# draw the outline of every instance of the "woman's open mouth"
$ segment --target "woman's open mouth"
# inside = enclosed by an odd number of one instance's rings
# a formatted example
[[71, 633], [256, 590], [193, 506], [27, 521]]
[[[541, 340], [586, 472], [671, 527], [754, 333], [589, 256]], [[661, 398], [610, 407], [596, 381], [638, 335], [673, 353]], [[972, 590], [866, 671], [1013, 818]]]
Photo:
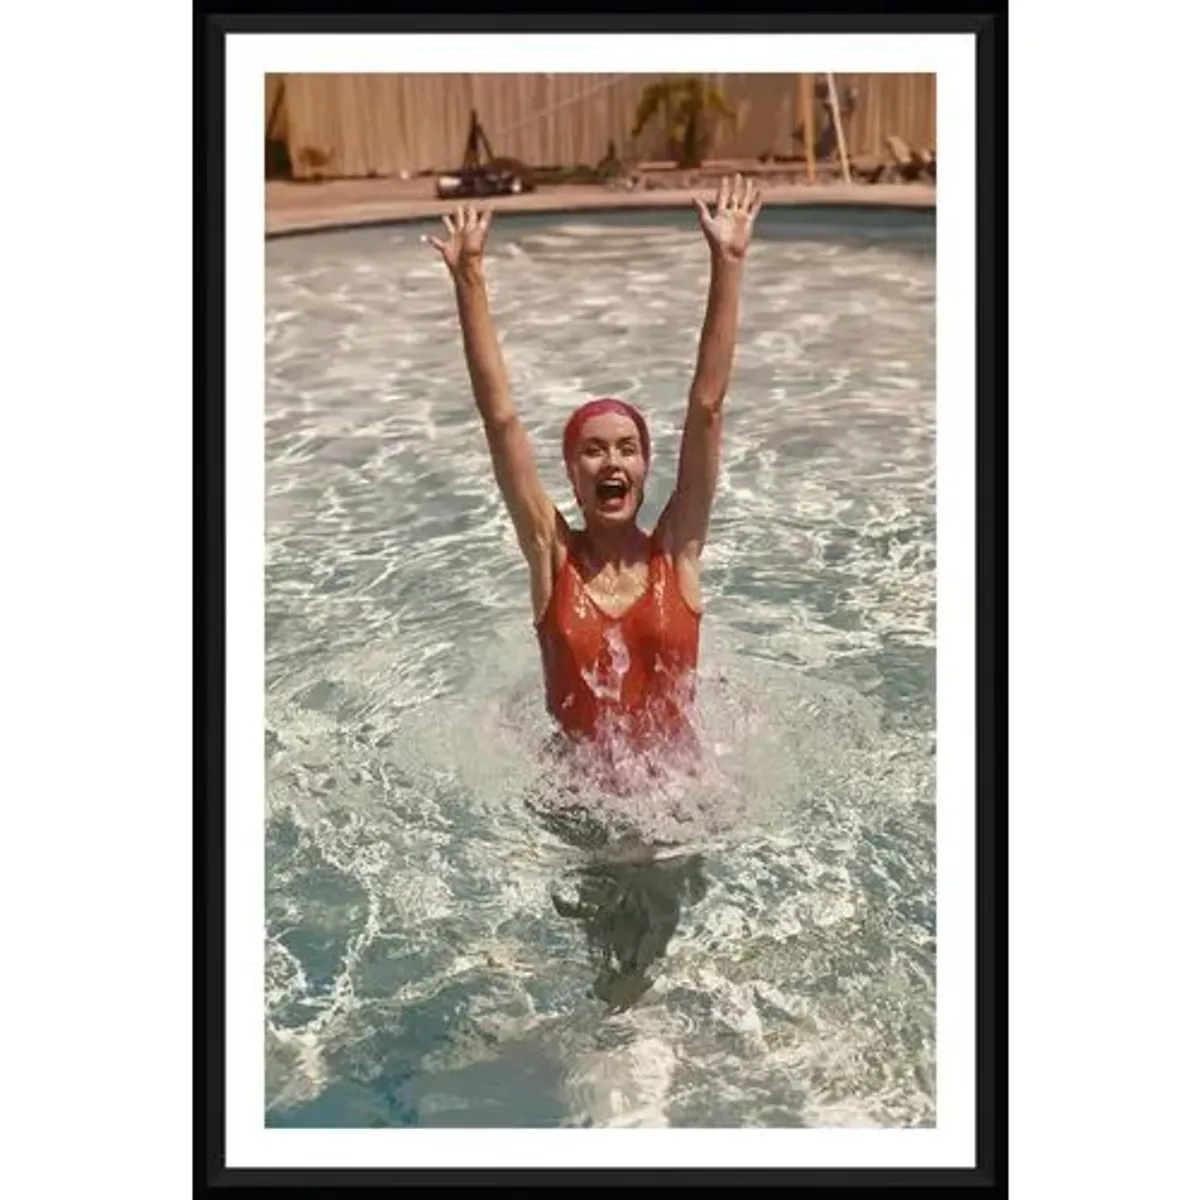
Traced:
[[608, 510], [619, 509], [623, 504], [629, 492], [629, 485], [621, 478], [608, 478], [597, 483], [596, 488], [598, 507], [602, 510]]

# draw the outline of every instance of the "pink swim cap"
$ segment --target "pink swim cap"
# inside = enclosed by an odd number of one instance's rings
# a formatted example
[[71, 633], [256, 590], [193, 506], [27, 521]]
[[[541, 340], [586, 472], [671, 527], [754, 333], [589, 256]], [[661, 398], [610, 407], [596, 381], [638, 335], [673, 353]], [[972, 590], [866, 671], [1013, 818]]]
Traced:
[[564, 429], [562, 450], [564, 461], [569, 464], [583, 425], [592, 417], [606, 413], [618, 413], [629, 417], [637, 427], [644, 457], [648, 464], [650, 459], [650, 439], [647, 425], [642, 415], [635, 407], [617, 398], [603, 397], [587, 402], [576, 409], [567, 422]]

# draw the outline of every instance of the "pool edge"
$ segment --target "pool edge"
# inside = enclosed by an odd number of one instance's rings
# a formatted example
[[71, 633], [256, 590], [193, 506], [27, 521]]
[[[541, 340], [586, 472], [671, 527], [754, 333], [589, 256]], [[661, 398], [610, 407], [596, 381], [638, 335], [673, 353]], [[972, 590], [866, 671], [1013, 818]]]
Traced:
[[[433, 220], [455, 205], [432, 197], [348, 205], [291, 217], [272, 212], [267, 204], [265, 239], [269, 241], [312, 234], [402, 225]], [[687, 189], [664, 189], [654, 192], [563, 195], [540, 191], [523, 196], [492, 198], [482, 202], [499, 214], [507, 213], [526, 215], [598, 214], [690, 208], [695, 191]], [[796, 185], [769, 189], [766, 194], [767, 206], [927, 212], [936, 211], [936, 188], [914, 185], [862, 185], [846, 187], [812, 187]]]

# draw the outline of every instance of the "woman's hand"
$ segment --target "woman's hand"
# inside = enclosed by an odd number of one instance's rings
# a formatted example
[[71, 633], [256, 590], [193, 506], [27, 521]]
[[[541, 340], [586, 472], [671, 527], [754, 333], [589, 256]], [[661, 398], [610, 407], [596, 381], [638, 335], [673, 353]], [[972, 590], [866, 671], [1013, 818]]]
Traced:
[[714, 256], [736, 261], [744, 258], [747, 252], [754, 222], [763, 202], [761, 191], [738, 173], [732, 181], [727, 177], [722, 180], [717, 194], [714, 213], [699, 197], [694, 199], [702, 230]]
[[444, 215], [442, 219], [448, 235], [445, 240], [430, 236], [425, 239], [439, 252], [451, 273], [456, 274], [481, 264], [487, 235], [490, 226], [491, 212], [479, 213], [473, 205], [458, 206], [454, 216]]

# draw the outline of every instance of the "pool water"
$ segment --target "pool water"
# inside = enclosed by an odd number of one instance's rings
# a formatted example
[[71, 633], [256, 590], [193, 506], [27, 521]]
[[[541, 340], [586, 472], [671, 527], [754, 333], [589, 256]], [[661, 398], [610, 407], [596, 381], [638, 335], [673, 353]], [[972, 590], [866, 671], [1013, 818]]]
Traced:
[[[524, 564], [495, 485], [467, 381], [448, 279], [417, 225], [332, 233], [268, 242], [266, 338], [266, 1122], [273, 1126], [923, 1126], [935, 1123], [935, 731], [934, 224], [932, 214], [765, 209], [746, 272], [737, 363], [727, 403], [722, 473], [705, 559], [699, 714], [712, 769], [698, 783], [640, 790], [619, 815], [632, 840], [582, 836], [579, 819], [556, 820], [539, 748], [548, 733]], [[707, 254], [691, 213], [497, 217], [489, 247], [493, 305], [515, 394], [553, 498], [576, 515], [557, 450], [563, 419], [587, 395], [621, 394], [647, 412], [655, 445], [644, 518], [653, 520], [669, 493], [707, 283]]]

